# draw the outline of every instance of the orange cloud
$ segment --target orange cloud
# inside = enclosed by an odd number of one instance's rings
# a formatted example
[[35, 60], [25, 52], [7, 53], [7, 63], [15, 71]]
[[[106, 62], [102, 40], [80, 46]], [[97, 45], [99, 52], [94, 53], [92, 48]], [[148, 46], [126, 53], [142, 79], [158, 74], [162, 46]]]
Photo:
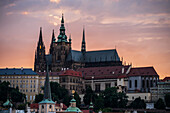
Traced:
[[59, 3], [61, 1], [59, 0], [50, 0], [50, 2]]
[[20, 13], [23, 15], [28, 15], [30, 13], [26, 11], [25, 11]]

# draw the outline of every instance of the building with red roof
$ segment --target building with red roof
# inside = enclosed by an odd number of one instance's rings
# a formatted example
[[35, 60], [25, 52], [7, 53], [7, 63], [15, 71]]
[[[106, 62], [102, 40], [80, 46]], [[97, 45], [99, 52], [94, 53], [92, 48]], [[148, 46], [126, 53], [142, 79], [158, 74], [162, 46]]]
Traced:
[[132, 93], [137, 91], [138, 92], [150, 92], [150, 88], [152, 87], [156, 87], [157, 85], [158, 80], [159, 82], [159, 76], [153, 67], [138, 67], [136, 68], [131, 68], [130, 72], [127, 74], [128, 78], [128, 92], [132, 92]]
[[83, 92], [84, 87], [83, 86], [83, 79], [82, 72], [76, 71], [70, 69], [68, 70], [63, 71], [59, 74], [60, 80], [60, 85], [64, 88], [71, 92], [73, 90], [75, 90], [78, 94], [82, 94]]
[[80, 71], [81, 71], [84, 79], [85, 87], [91, 86], [94, 91], [99, 92], [109, 87], [118, 87], [119, 90], [120, 88], [120, 91], [131, 92], [150, 92], [150, 87], [152, 87], [156, 86], [159, 79], [159, 76], [153, 67], [144, 67], [132, 68], [131, 64], [126, 66], [115, 66], [103, 67], [99, 67], [81, 68], [77, 70]]

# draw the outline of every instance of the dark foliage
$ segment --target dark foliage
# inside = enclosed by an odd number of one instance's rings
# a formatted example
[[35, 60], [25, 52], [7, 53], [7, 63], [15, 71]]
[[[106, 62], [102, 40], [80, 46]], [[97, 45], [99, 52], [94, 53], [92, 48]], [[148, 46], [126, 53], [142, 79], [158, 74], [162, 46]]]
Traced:
[[136, 98], [130, 105], [131, 108], [138, 109], [145, 109], [146, 108], [146, 104], [143, 99], [142, 100], [139, 96], [139, 98]]
[[162, 99], [160, 97], [157, 102], [155, 104], [155, 108], [158, 109], [165, 109], [165, 105]]
[[165, 102], [167, 107], [170, 107], [170, 94], [166, 94], [165, 97]]

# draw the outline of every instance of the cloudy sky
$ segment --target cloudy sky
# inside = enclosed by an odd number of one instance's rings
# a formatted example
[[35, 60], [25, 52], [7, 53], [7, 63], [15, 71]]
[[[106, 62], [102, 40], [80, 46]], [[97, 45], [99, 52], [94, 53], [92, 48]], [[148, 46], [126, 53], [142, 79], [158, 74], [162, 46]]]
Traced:
[[170, 76], [170, 6], [170, 0], [0, 0], [0, 68], [11, 67], [18, 67], [33, 68], [34, 60], [34, 55], [38, 39], [40, 26], [43, 30], [43, 38], [46, 48], [46, 53], [49, 53], [49, 45], [51, 41], [52, 30], [54, 29], [56, 38], [59, 33], [60, 20], [62, 13], [64, 13], [66, 32], [68, 37], [71, 33], [72, 41], [72, 48], [76, 50], [80, 50], [82, 36], [83, 26], [85, 26], [87, 50], [95, 50], [112, 49], [116, 48], [120, 57], [122, 57], [127, 64], [132, 62], [134, 67], [153, 66], [161, 77]]

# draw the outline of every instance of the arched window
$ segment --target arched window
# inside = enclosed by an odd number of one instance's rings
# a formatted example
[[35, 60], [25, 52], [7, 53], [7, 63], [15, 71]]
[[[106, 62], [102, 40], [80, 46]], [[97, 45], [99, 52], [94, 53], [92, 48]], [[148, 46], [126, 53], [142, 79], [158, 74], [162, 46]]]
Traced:
[[137, 80], [135, 80], [135, 88], [137, 88]]
[[42, 105], [42, 109], [44, 109], [44, 105]]
[[142, 80], [142, 86], [144, 89], [145, 85], [145, 80]]
[[130, 79], [129, 84], [129, 88], [131, 88], [132, 87], [132, 83]]

